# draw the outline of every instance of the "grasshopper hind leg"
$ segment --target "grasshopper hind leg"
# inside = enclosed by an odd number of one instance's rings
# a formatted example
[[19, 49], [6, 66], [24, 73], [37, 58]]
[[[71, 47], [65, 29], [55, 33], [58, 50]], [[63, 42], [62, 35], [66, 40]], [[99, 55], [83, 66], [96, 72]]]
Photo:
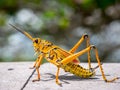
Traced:
[[[85, 39], [86, 43], [86, 48], [90, 46], [90, 38], [88, 34], [86, 33], [83, 35], [82, 36], [78, 42], [74, 45], [72, 49], [71, 48], [69, 52], [73, 54], [75, 53], [75, 52]], [[89, 69], [92, 68], [91, 65], [91, 60], [90, 51], [87, 52], [88, 59], [88, 63]]]
[[112, 82], [120, 78], [118, 77], [116, 77], [112, 79], [108, 80], [105, 75], [103, 69], [103, 68], [100, 61], [97, 48], [93, 45], [91, 45], [85, 49], [81, 50], [81, 51], [71, 55], [63, 59], [60, 64], [62, 65], [63, 63], [64, 65], [70, 62], [76, 58], [84, 54], [85, 53], [86, 53], [92, 49], [93, 49], [96, 57], [97, 63], [98, 61], [98, 66], [95, 68], [99, 67], [102, 75], [103, 80], [106, 82]]
[[112, 79], [108, 80], [105, 75], [100, 61], [97, 48], [95, 46], [91, 47], [93, 48], [95, 53], [96, 59], [98, 63], [99, 66], [97, 67], [99, 67], [103, 78], [105, 82], [112, 82], [118, 79], [120, 79], [119, 77], [115, 77]]

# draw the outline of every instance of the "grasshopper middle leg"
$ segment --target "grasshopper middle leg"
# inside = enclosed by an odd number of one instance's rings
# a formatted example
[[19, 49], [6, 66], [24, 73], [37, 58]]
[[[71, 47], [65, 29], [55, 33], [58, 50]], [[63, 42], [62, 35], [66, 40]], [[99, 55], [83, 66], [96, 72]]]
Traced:
[[38, 58], [37, 58], [33, 66], [28, 69], [34, 69], [36, 66], [39, 60]]

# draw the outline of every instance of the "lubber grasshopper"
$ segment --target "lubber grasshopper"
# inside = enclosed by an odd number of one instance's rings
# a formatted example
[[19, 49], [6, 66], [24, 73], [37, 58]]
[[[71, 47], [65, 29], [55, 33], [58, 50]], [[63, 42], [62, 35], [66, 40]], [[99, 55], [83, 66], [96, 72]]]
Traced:
[[[105, 82], [112, 82], [120, 78], [116, 77], [110, 80], [107, 79], [104, 73], [99, 57], [97, 48], [93, 45], [90, 45], [90, 43], [89, 36], [86, 34], [83, 35], [79, 41], [75, 44], [71, 50], [67, 51], [61, 48], [46, 40], [43, 40], [39, 38], [34, 38], [29, 34], [27, 32], [23, 31], [19, 28], [11, 24], [10, 25], [18, 31], [25, 35], [26, 36], [31, 40], [32, 40], [34, 49], [36, 54], [38, 54], [38, 58], [37, 58], [33, 67], [31, 68], [36, 68], [37, 73], [38, 75], [37, 79], [33, 80], [33, 82], [41, 80], [40, 79], [40, 75], [39, 68], [41, 64], [42, 59], [44, 58], [50, 62], [57, 66], [56, 81], [57, 84], [60, 84], [58, 80], [58, 79], [60, 68], [64, 69], [67, 72], [69, 72], [75, 75], [83, 78], [87, 78], [91, 77], [95, 75], [95, 69], [99, 67], [103, 78]], [[87, 69], [86, 69], [79, 65], [80, 63], [79, 59], [77, 58], [80, 56], [84, 54], [84, 53], [88, 53], [88, 64], [89, 68]], [[92, 50], [94, 50], [97, 62], [98, 62], [98, 66], [94, 67], [94, 68], [91, 67], [90, 50], [94, 49]], [[75, 52], [77, 49], [81, 44], [85, 39], [86, 41], [86, 46], [88, 46], [84, 49], [76, 53]]]

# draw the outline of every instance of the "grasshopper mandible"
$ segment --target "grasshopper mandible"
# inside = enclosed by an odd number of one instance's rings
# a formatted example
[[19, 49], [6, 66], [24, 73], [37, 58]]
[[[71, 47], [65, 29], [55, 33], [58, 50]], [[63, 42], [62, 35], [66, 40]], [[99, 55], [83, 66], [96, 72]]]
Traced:
[[[60, 68], [64, 69], [67, 72], [69, 72], [73, 74], [82, 78], [87, 78], [91, 77], [95, 75], [95, 69], [99, 67], [102, 75], [102, 79], [103, 78], [105, 82], [112, 82], [120, 78], [116, 77], [110, 80], [107, 79], [104, 73], [99, 57], [97, 48], [93, 45], [90, 45], [90, 40], [88, 39], [90, 39], [88, 35], [86, 34], [82, 35], [82, 36], [79, 41], [75, 44], [71, 50], [67, 51], [61, 48], [46, 40], [43, 40], [39, 38], [34, 38], [29, 34], [27, 32], [23, 31], [19, 28], [11, 24], [10, 25], [18, 31], [25, 35], [26, 36], [31, 40], [32, 40], [34, 49], [36, 54], [38, 54], [38, 57], [35, 62], [33, 67], [31, 68], [36, 68], [37, 73], [38, 75], [37, 79], [33, 80], [33, 82], [41, 80], [40, 79], [40, 75], [39, 68], [41, 64], [42, 59], [44, 58], [51, 63], [57, 66], [56, 79], [56, 83], [59, 84], [60, 84], [59, 80], [58, 79]], [[88, 69], [84, 68], [78, 64], [80, 64], [80, 62], [78, 58], [80, 56], [84, 54], [85, 53], [89, 53], [87, 54], [88, 58], [88, 64], [89, 68]], [[98, 62], [98, 66], [97, 66], [93, 68], [91, 67], [90, 50], [94, 49], [92, 50], [94, 50], [97, 62]], [[86, 46], [88, 46], [84, 49], [76, 53], [75, 52], [77, 49], [81, 44], [85, 39], [86, 41]]]

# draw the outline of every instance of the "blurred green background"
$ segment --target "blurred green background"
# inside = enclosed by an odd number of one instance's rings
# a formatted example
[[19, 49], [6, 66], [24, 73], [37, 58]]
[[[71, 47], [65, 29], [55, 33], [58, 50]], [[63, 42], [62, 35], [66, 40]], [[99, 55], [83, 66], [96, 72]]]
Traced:
[[[38, 56], [34, 56], [34, 51], [32, 46], [32, 42], [30, 40], [20, 33], [14, 30], [8, 23], [14, 24], [15, 25], [23, 29], [28, 32], [34, 37], [40, 37], [40, 38], [48, 40], [61, 47], [64, 49], [69, 50], [80, 38], [84, 33], [88, 33], [90, 37], [90, 43], [96, 45], [99, 51], [100, 58], [102, 62], [120, 62], [120, 0], [0, 0], [0, 61], [9, 61], [7, 62], [14, 61], [33, 61]], [[81, 62], [86, 62], [87, 60], [87, 56], [86, 54], [80, 57]], [[86, 46], [84, 41], [83, 43], [77, 51], [82, 50]], [[95, 58], [94, 53], [95, 52], [91, 51], [92, 55], [92, 61], [96, 61]]]

